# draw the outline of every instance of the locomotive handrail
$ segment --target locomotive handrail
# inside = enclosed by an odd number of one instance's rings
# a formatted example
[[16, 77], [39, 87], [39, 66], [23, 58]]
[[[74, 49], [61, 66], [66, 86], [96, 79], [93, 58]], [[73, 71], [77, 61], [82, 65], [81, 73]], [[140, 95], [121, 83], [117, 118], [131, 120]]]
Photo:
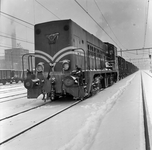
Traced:
[[[24, 57], [27, 55], [31, 56], [30, 57], [36, 57], [34, 55], [36, 54], [34, 53], [27, 53], [25, 54], [23, 54], [22, 57], [22, 64], [23, 76], [23, 81], [24, 79]], [[29, 56], [28, 58], [28, 63], [29, 65]]]
[[86, 71], [85, 58], [86, 58], [85, 51], [83, 48], [75, 48], [71, 50], [73, 51], [78, 50], [82, 50], [84, 54], [84, 71]]

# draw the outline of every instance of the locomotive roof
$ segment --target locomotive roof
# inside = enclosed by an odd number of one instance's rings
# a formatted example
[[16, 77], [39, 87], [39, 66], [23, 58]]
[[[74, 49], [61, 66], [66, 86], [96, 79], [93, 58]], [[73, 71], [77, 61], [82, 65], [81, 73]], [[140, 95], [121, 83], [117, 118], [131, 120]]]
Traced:
[[105, 44], [113, 46], [116, 48], [116, 46], [108, 42], [104, 42], [99, 38], [94, 35], [88, 31], [86, 30], [82, 27], [73, 21], [74, 20], [69, 19], [66, 19], [62, 20], [55, 20], [41, 23], [37, 24], [35, 24], [35, 27], [41, 25], [39, 26], [51, 23], [63, 22], [67, 22], [68, 24], [72, 23], [70, 24], [74, 24], [79, 27], [86, 32], [92, 36], [92, 37], [97, 39]]
[[98, 39], [104, 43], [103, 41], [88, 31], [86, 30], [78, 24], [72, 20], [70, 19], [66, 19], [62, 20], [57, 20], [45, 22], [37, 24], [35, 24], [35, 26], [44, 25], [45, 24], [59, 22], [67, 22], [72, 23], [78, 26], [83, 29], [83, 30], [87, 32], [91, 35]]
[[70, 19], [66, 19], [62, 20], [55, 20], [46, 22], [35, 24], [35, 26], [39, 25], [44, 24], [55, 22], [64, 22], [62, 21], [67, 22], [65, 21], [69, 22], [67, 21], [71, 22], [69, 21], [74, 22]]

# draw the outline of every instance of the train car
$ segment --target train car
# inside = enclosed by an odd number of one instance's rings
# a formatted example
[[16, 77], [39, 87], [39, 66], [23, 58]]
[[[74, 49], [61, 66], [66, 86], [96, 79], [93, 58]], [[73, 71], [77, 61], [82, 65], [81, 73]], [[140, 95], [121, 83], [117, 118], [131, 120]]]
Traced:
[[0, 84], [1, 82], [4, 86], [7, 82], [11, 84], [14, 82], [17, 83], [20, 81], [22, 81], [22, 71], [18, 71], [13, 69], [0, 69]]
[[120, 80], [126, 77], [127, 76], [126, 72], [127, 72], [126, 60], [120, 56], [117, 56], [118, 60], [118, 66], [119, 76], [119, 80]]
[[1, 82], [4, 86], [6, 83], [6, 82], [10, 82], [11, 80], [11, 70], [7, 69], [1, 69], [0, 72], [0, 84]]
[[130, 62], [126, 61], [125, 59], [120, 56], [117, 56], [118, 60], [118, 66], [119, 76], [119, 80], [124, 78], [129, 75], [139, 70], [135, 65]]
[[139, 70], [138, 69], [138, 68], [130, 62], [126, 61], [127, 63], [127, 75], [129, 75]]
[[[40, 94], [47, 93], [48, 97], [52, 100], [58, 97], [63, 96], [70, 95], [76, 98], [83, 98], [86, 96], [91, 95], [95, 91], [107, 87], [111, 85], [118, 80], [118, 62], [116, 57], [117, 53], [117, 50], [115, 46], [109, 43], [105, 43], [100, 40], [82, 28], [71, 20], [61, 20], [57, 21], [53, 21], [39, 24], [35, 25], [35, 54], [28, 54], [29, 69], [27, 71], [26, 77], [24, 80], [24, 85], [27, 89], [27, 98], [37, 98]], [[35, 57], [35, 70], [33, 70], [32, 61], [31, 63], [33, 57]], [[22, 59], [24, 61], [24, 55]]]

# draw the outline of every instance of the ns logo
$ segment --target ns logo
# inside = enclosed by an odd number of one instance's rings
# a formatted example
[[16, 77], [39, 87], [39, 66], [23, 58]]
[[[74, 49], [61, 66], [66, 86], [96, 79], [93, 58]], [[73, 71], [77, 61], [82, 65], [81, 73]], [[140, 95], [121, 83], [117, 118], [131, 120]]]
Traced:
[[53, 33], [55, 34], [50, 34], [46, 35], [46, 37], [48, 40], [49, 44], [55, 44], [59, 36], [59, 33]]

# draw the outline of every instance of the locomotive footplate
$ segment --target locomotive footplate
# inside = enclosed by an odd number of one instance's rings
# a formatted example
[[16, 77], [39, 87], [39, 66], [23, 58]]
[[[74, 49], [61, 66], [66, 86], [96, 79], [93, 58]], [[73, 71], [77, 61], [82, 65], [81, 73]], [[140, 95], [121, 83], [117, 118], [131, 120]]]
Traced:
[[41, 93], [41, 89], [35, 88], [37, 89], [28, 89], [27, 92], [27, 98], [37, 98]]

